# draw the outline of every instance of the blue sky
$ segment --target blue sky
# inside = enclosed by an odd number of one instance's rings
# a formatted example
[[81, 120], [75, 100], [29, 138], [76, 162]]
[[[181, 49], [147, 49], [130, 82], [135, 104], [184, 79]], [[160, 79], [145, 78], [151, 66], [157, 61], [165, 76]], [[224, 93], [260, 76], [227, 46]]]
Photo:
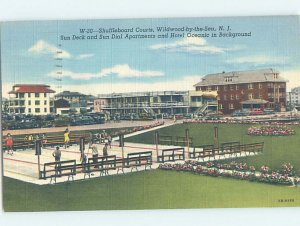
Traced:
[[[274, 68], [280, 71], [289, 81], [289, 87], [300, 85], [298, 77], [300, 69], [298, 64], [300, 59], [299, 18], [295, 16], [281, 17], [243, 17], [209, 18], [153, 19], [109, 20], [52, 21], [5, 22], [1, 24], [1, 43], [3, 95], [7, 96], [7, 92], [14, 83], [42, 83], [51, 85], [57, 92], [68, 89], [91, 94], [115, 92], [141, 91], [154, 90], [193, 89], [193, 85], [201, 79], [206, 74], [226, 71], [247, 70], [263, 68]], [[181, 27], [185, 26], [194, 27], [217, 27], [221, 25], [230, 26], [233, 32], [251, 32], [251, 37], [221, 38], [182, 38], [162, 39], [82, 40], [63, 41], [59, 39], [60, 35], [68, 36], [74, 34], [79, 34], [79, 28], [126, 28], [130, 27], [153, 28], [156, 34], [156, 27], [160, 26]], [[63, 66], [61, 75], [57, 75], [56, 51], [60, 51]]]

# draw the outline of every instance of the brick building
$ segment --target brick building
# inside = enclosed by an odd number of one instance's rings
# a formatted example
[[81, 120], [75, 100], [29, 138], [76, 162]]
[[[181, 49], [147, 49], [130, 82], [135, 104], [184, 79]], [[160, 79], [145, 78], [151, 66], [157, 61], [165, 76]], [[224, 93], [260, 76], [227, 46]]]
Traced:
[[240, 71], [224, 73], [226, 72], [214, 74], [209, 74], [203, 77], [201, 82], [197, 83], [195, 86], [197, 91], [217, 91], [218, 95], [218, 102], [219, 110], [225, 114], [229, 114], [236, 110], [247, 109], [247, 110], [258, 109], [264, 109], [266, 108], [278, 111], [284, 111], [286, 107], [286, 84], [287, 80], [280, 76], [278, 71], [271, 69], [261, 69], [263, 70]]

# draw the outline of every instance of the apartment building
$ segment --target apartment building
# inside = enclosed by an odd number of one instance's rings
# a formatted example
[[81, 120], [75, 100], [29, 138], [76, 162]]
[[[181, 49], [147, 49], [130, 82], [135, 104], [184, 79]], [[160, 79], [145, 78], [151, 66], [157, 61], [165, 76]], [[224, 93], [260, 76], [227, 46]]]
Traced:
[[12, 91], [9, 92], [9, 98], [8, 113], [22, 114], [45, 115], [54, 112], [53, 105], [53, 96], [51, 95], [55, 93], [55, 91], [49, 88], [51, 87], [47, 85], [33, 84], [17, 84], [12, 87]]

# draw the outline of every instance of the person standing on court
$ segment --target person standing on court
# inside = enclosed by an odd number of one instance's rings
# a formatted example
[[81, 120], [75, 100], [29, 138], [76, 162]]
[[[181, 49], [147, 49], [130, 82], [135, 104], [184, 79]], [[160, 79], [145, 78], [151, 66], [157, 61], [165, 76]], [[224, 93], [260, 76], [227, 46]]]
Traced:
[[70, 140], [69, 133], [70, 133], [68, 129], [69, 128], [67, 128], [64, 133], [64, 140], [65, 148], [69, 147]]
[[59, 146], [57, 146], [55, 150], [52, 154], [52, 155], [55, 159], [56, 164], [55, 165], [55, 173], [56, 175], [61, 174], [60, 165], [61, 152], [59, 148]]
[[108, 156], [108, 143], [105, 143], [105, 144], [103, 148], [103, 155], [104, 157]]
[[95, 143], [94, 142], [91, 146], [92, 152], [93, 164], [95, 164], [95, 166], [93, 167], [98, 168], [98, 166], [96, 165], [98, 161], [97, 162], [98, 155], [98, 151], [97, 147]]
[[108, 145], [111, 150], [111, 148], [112, 138], [110, 134], [109, 134], [107, 138], [108, 142]]
[[52, 154], [52, 155], [55, 159], [55, 162], [60, 162], [61, 154], [61, 152], [58, 145], [55, 150]]
[[10, 133], [9, 134], [8, 132], [6, 141], [7, 149], [7, 154], [13, 155], [13, 139]]

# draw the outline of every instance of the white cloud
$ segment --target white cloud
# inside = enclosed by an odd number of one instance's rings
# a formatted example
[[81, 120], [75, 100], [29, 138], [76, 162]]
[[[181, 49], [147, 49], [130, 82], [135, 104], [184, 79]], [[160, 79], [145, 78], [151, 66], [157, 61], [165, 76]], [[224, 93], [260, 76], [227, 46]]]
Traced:
[[128, 64], [124, 64], [120, 65], [116, 65], [110, 68], [101, 69], [100, 76], [106, 76], [111, 74], [115, 74], [119, 77], [124, 77], [122, 78], [129, 77], [152, 77], [163, 76], [164, 74], [163, 72], [159, 71], [153, 71], [149, 70], [145, 71], [141, 71], [131, 68], [130, 68]]
[[71, 58], [71, 54], [69, 52], [55, 46], [43, 40], [39, 40], [31, 47], [28, 50], [29, 53], [38, 54], [50, 54], [54, 56], [54, 57], [65, 58]]
[[94, 54], [81, 54], [76, 57], [77, 60], [81, 60], [89, 58], [94, 57]]
[[290, 70], [288, 71], [282, 71], [280, 75], [283, 77], [287, 80], [288, 80], [287, 85], [287, 91], [289, 91], [293, 88], [298, 87], [300, 86], [300, 70]]
[[228, 49], [215, 46], [211, 45], [209, 45], [205, 39], [200, 37], [187, 37], [183, 39], [173, 42], [174, 43], [157, 44], [150, 46], [150, 49], [157, 50], [164, 50], [172, 52], [181, 52], [200, 53], [215, 54], [224, 53], [225, 51], [234, 50], [232, 49]]
[[[156, 91], [181, 91], [194, 90], [193, 85], [200, 81], [201, 75], [189, 75], [177, 80], [173, 79], [167, 80], [168, 81], [150, 83], [144, 82], [140, 83], [130, 82], [120, 83], [122, 82], [91, 84], [87, 84], [83, 82], [79, 85], [62, 85], [61, 89], [56, 88], [57, 84], [53, 83], [54, 84], [46, 84], [51, 86], [49, 87], [57, 92], [56, 93], [66, 90], [75, 91], [80, 92], [86, 94], [91, 94], [96, 96], [99, 94], [106, 94], [116, 92], [114, 93], [127, 92], [133, 92]], [[13, 84], [11, 83], [3, 83], [2, 89], [3, 97], [8, 97], [8, 92], [11, 91]]]
[[[117, 93], [126, 92], [134, 92], [157, 91], [181, 91], [194, 90], [193, 85], [200, 81], [201, 76], [195, 75], [187, 76], [181, 79], [177, 80], [172, 80], [160, 82], [149, 83], [143, 82], [144, 83], [137, 82], [139, 83], [130, 82], [120, 83], [122, 82], [116, 83], [106, 83], [92, 84], [70, 85], [63, 85], [62, 89], [56, 91], [59, 92], [65, 90], [76, 91], [97, 96], [99, 94]], [[51, 87], [55, 87], [53, 84]]]
[[232, 59], [226, 61], [226, 63], [245, 64], [261, 65], [272, 64], [283, 64], [288, 61], [289, 57], [279, 57], [264, 55], [256, 55], [252, 56], [248, 56], [240, 57]]
[[124, 64], [120, 65], [116, 65], [110, 68], [105, 68], [100, 71], [101, 72], [95, 73], [83, 73], [73, 72], [68, 70], [58, 71], [53, 71], [48, 74], [48, 76], [58, 78], [67, 77], [78, 80], [88, 80], [92, 78], [98, 78], [107, 76], [115, 74], [117, 76], [122, 78], [143, 77], [152, 77], [163, 76], [164, 74], [163, 72], [159, 71], [152, 71], [150, 70], [142, 71], [135, 69], [131, 68], [128, 64]]

